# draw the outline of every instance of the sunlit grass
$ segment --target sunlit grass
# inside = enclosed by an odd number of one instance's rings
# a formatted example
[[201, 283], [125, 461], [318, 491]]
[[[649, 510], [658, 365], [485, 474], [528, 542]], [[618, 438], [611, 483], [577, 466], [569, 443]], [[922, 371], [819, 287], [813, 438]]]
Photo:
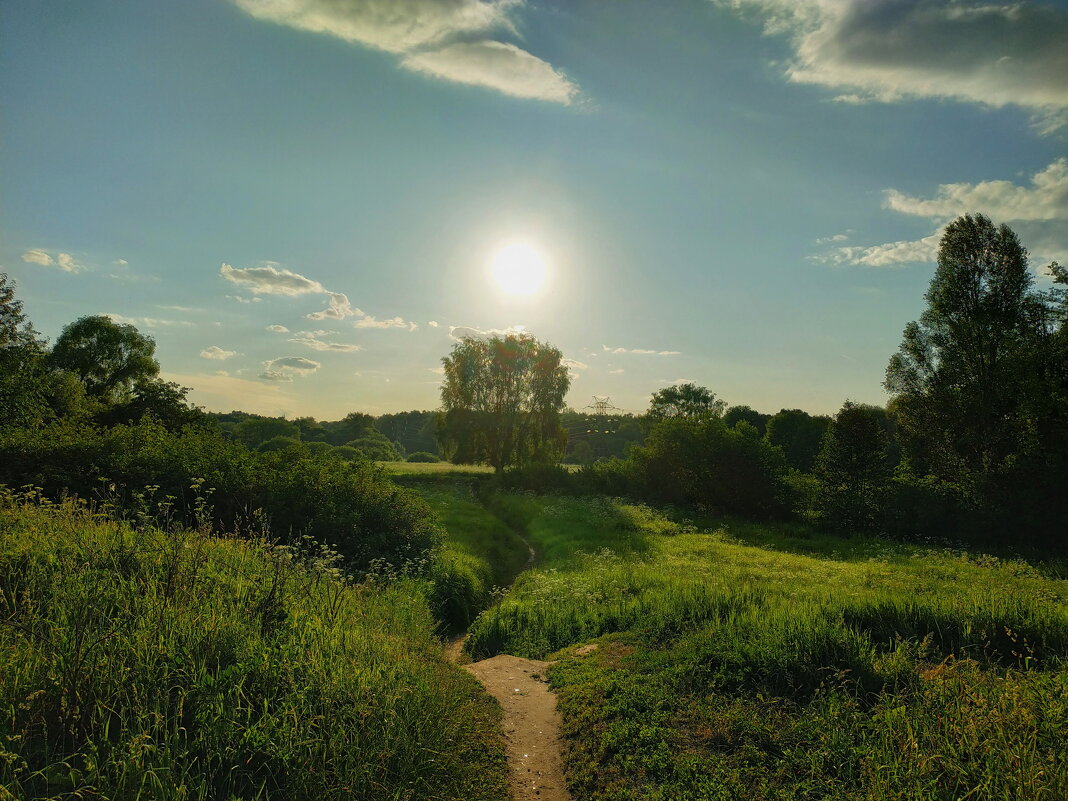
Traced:
[[501, 799], [505, 791], [498, 709], [465, 673], [445, 663], [423, 586], [413, 581], [348, 585], [316, 549], [301, 553], [246, 540], [216, 538], [203, 531], [130, 526], [104, 520], [70, 504], [41, 507], [0, 497], [0, 784], [13, 798], [212, 799]]
[[456, 465], [446, 461], [438, 462], [402, 462], [378, 462], [377, 464], [390, 474], [399, 475], [424, 475], [428, 474], [435, 475], [446, 474], [461, 475], [479, 475], [494, 474], [494, 469], [489, 465]]
[[[536, 569], [522, 574], [505, 598], [474, 621], [468, 645], [475, 658], [502, 652], [560, 660], [549, 675], [558, 692], [568, 734], [568, 771], [577, 797], [592, 799], [792, 799], [804, 798], [1057, 799], [1068, 796], [1068, 609], [1060, 566], [868, 539], [845, 540], [798, 525], [763, 526], [736, 520], [692, 520], [610, 500], [500, 495], [490, 507], [524, 531], [543, 559]], [[577, 656], [573, 646], [594, 640], [602, 647], [587, 656]]]

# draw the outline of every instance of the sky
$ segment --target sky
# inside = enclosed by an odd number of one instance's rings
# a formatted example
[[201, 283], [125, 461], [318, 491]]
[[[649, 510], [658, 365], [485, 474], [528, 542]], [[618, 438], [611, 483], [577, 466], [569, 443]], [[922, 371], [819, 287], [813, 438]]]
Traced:
[[[297, 0], [5, 0], [0, 5], [0, 270], [10, 275], [36, 328], [51, 340], [82, 315], [107, 314], [154, 337], [164, 377], [191, 388], [190, 399], [211, 409], [336, 419], [353, 410], [375, 413], [438, 407], [441, 360], [461, 336], [521, 329], [561, 349], [572, 371], [569, 405], [580, 409], [603, 395], [621, 409], [642, 411], [654, 391], [682, 380], [707, 386], [730, 404], [831, 413], [846, 400], [884, 404], [883, 373], [906, 324], [921, 314], [942, 227], [962, 213], [982, 212], [1020, 234], [1041, 287], [1049, 260], [1068, 262], [1068, 4], [983, 0]], [[512, 294], [494, 275], [502, 260], [523, 279], [543, 268], [545, 281], [531, 294]]]

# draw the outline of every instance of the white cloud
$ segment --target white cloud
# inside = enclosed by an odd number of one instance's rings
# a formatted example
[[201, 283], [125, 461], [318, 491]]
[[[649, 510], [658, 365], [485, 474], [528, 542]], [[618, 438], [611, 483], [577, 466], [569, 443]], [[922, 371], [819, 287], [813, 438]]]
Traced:
[[696, 380], [689, 378], [679, 378], [675, 379], [659, 379], [657, 383], [669, 385], [690, 384], [695, 384]]
[[588, 365], [580, 361], [568, 358], [561, 359], [561, 364], [566, 367], [573, 369], [588, 369]]
[[511, 96], [570, 105], [579, 95], [578, 86], [546, 62], [514, 45], [495, 41], [461, 42], [436, 50], [409, 55], [402, 62], [404, 68], [457, 83], [490, 88]]
[[345, 352], [353, 352], [362, 350], [361, 346], [355, 344], [328, 342], [318, 338], [327, 332], [317, 331], [314, 332], [298, 332], [296, 336], [288, 341], [295, 343], [301, 344], [318, 351]]
[[352, 307], [347, 296], [342, 293], [331, 292], [329, 295], [328, 307], [324, 310], [306, 315], [308, 319], [320, 320], [323, 319], [343, 319], [350, 316], [363, 316], [364, 312], [357, 308]]
[[1063, 260], [1068, 252], [1068, 159], [1060, 158], [1034, 174], [1026, 186], [1003, 180], [991, 180], [974, 183], [940, 184], [932, 197], [926, 198], [908, 195], [893, 189], [885, 190], [884, 208], [903, 214], [927, 219], [938, 226], [934, 233], [917, 240], [906, 240], [870, 246], [854, 246], [838, 247], [810, 258], [826, 263], [880, 267], [935, 261], [945, 224], [964, 213], [982, 212], [998, 223], [1010, 223], [1038, 261]]
[[43, 266], [50, 266], [54, 265], [54, 259], [46, 252], [39, 249], [32, 249], [24, 252], [21, 257], [24, 262], [37, 264]]
[[244, 304], [248, 304], [256, 302], [261, 302], [263, 299], [257, 296], [252, 298], [246, 298], [241, 296], [227, 295], [226, 298], [233, 300], [236, 302]]
[[909, 196], [892, 189], [886, 192], [886, 207], [900, 213], [932, 219], [948, 220], [971, 211], [980, 210], [993, 219], [1007, 221], [1035, 221], [1068, 220], [1068, 159], [1059, 158], [1031, 178], [1031, 186], [1021, 186], [1005, 180], [990, 180], [974, 184], [960, 183], [940, 185], [935, 197], [927, 199]]
[[379, 329], [394, 328], [403, 328], [414, 332], [418, 326], [415, 322], [408, 322], [399, 317], [400, 316], [383, 320], [379, 320], [372, 316], [365, 315], [352, 324], [358, 328], [375, 328]]
[[54, 266], [62, 271], [70, 273], [77, 273], [88, 269], [69, 253], [59, 252], [54, 256], [48, 252], [41, 249], [31, 249], [22, 253], [21, 257], [24, 262], [37, 264], [43, 266]]
[[200, 357], [211, 360], [225, 360], [237, 355], [237, 351], [226, 350], [218, 346], [214, 345], [200, 352]]
[[291, 382], [296, 377], [301, 377], [312, 374], [320, 367], [320, 363], [303, 357], [281, 357], [263, 362], [263, 370], [258, 377], [263, 380], [281, 382]]
[[277, 324], [273, 324], [266, 327], [266, 330], [277, 333], [289, 333], [289, 329], [283, 325]]
[[124, 267], [128, 266], [129, 262], [127, 260], [119, 258], [113, 261], [112, 264], [119, 267]]
[[837, 242], [847, 241], [849, 237], [845, 232], [831, 236], [816, 238], [815, 244], [820, 245]]
[[578, 87], [547, 63], [514, 45], [489, 39], [496, 31], [517, 33], [511, 12], [525, 5], [525, 0], [232, 0], [237, 6], [256, 18], [302, 30], [333, 36], [343, 40], [402, 55], [401, 65], [407, 69], [461, 83], [494, 89], [513, 96], [546, 100], [568, 104], [578, 95]]
[[449, 326], [449, 337], [457, 342], [467, 338], [478, 339], [485, 339], [496, 337], [517, 336], [526, 333], [525, 326], [521, 325], [517, 325], [506, 329], [491, 329], [483, 330], [475, 327], [467, 326]]
[[500, 0], [488, 2], [481, 0], [234, 0], [235, 4], [256, 18], [303, 30], [331, 35], [349, 42], [361, 44], [390, 52], [401, 53], [440, 42], [455, 35], [476, 33], [498, 28], [511, 28], [508, 9], [520, 4], [521, 0]]
[[439, 327], [439, 323], [436, 321], [431, 320], [427, 324], [430, 328], [435, 328]]
[[941, 229], [919, 240], [905, 240], [871, 246], [858, 246], [838, 247], [825, 254], [816, 255], [813, 260], [826, 263], [860, 265], [874, 267], [898, 266], [905, 264], [935, 261], [942, 233]]
[[296, 296], [310, 293], [331, 294], [318, 282], [286, 269], [279, 269], [276, 262], [262, 262], [260, 266], [247, 268], [235, 268], [225, 263], [221, 265], [220, 273], [223, 278], [256, 294], [268, 294], [288, 296]]
[[163, 319], [150, 317], [129, 317], [115, 313], [106, 313], [105, 315], [116, 323], [134, 325], [135, 327], [156, 328], [179, 327], [194, 327], [197, 325], [191, 321]]
[[655, 355], [660, 356], [667, 356], [680, 355], [681, 351], [646, 349], [629, 349], [621, 347], [610, 347], [606, 345], [602, 345], [603, 351], [608, 353], [615, 354]]
[[165, 310], [169, 310], [178, 311], [184, 313], [191, 313], [199, 311], [198, 309], [179, 305], [163, 305], [157, 304], [156, 307]]
[[993, 107], [1016, 105], [1033, 112], [1039, 131], [1049, 133], [1068, 122], [1068, 16], [1064, 8], [1032, 2], [983, 0], [722, 0], [713, 0], [716, 4], [753, 14], [764, 21], [767, 34], [790, 36], [794, 57], [785, 70], [788, 79], [795, 82], [819, 85], [844, 92], [836, 98], [844, 102], [895, 101], [905, 98], [946, 98]]

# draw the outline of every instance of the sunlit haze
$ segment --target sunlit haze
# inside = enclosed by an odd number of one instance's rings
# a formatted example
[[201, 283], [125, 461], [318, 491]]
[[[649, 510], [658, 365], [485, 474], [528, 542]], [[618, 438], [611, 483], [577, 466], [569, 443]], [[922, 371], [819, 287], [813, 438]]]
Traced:
[[535, 294], [541, 289], [546, 277], [546, 266], [544, 258], [537, 248], [527, 243], [509, 243], [495, 252], [491, 261], [492, 275], [499, 288], [506, 294], [523, 296]]

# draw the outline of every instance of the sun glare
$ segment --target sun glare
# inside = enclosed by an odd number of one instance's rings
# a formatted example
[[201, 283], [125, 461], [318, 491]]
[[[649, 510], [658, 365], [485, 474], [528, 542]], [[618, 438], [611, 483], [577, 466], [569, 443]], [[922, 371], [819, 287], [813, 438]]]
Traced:
[[493, 256], [491, 262], [492, 276], [501, 290], [509, 295], [532, 295], [542, 287], [546, 276], [546, 262], [541, 253], [534, 247], [526, 243], [511, 243], [500, 248]]

